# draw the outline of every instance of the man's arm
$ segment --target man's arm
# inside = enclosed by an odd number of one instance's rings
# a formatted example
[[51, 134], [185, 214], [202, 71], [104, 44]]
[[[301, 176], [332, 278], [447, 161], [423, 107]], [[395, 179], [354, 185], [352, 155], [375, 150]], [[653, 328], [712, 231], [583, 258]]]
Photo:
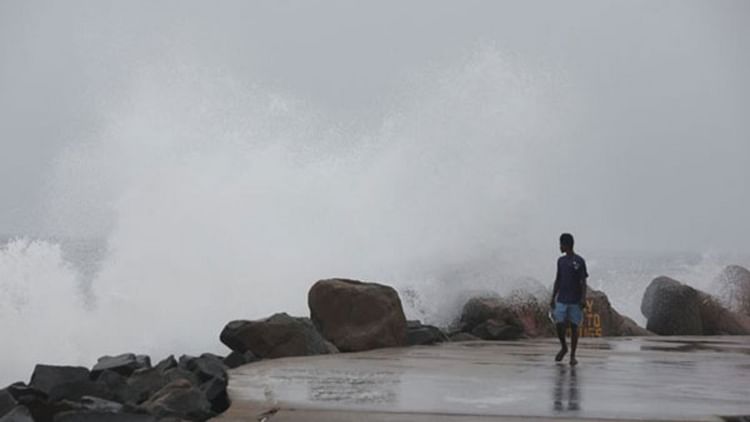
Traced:
[[559, 278], [560, 280], [559, 273], [559, 267], [558, 267], [553, 287], [553, 292], [550, 304], [551, 307], [554, 308], [557, 295], [559, 292]]

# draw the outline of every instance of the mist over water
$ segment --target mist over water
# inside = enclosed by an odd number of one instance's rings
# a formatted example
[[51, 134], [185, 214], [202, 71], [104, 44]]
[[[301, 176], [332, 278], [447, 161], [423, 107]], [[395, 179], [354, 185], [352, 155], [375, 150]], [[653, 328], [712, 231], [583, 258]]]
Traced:
[[[588, 259], [592, 286], [605, 291], [617, 309], [641, 322], [640, 299], [649, 280], [663, 273], [705, 290], [725, 264], [750, 264], [750, 250], [738, 247], [749, 229], [740, 216], [750, 203], [742, 178], [750, 173], [737, 157], [749, 151], [743, 127], [700, 139], [686, 135], [700, 120], [666, 116], [662, 127], [644, 118], [654, 110], [644, 98], [605, 103], [591, 93], [573, 64], [545, 59], [474, 35], [441, 59], [408, 67], [389, 91], [379, 94], [358, 113], [335, 109], [315, 95], [254, 74], [167, 36], [164, 56], [126, 49], [124, 75], [83, 97], [76, 117], [85, 129], [65, 132], [38, 184], [39, 202], [31, 228], [6, 241], [0, 252], [0, 328], [14, 343], [2, 353], [0, 383], [25, 379], [37, 362], [91, 365], [99, 355], [131, 351], [150, 354], [224, 352], [217, 337], [230, 319], [263, 317], [278, 311], [307, 316], [306, 291], [316, 279], [346, 277], [389, 283], [400, 289], [408, 317], [443, 325], [450, 323], [468, 292], [491, 290], [502, 293], [520, 286], [534, 290], [551, 285], [560, 231], [576, 233], [579, 253]], [[320, 69], [286, 66], [277, 70], [318, 82]], [[722, 164], [706, 165], [700, 158], [722, 152]], [[239, 50], [244, 43], [234, 40], [221, 48]], [[189, 35], [186, 43], [200, 45], [200, 37]], [[105, 56], [100, 60], [117, 64], [124, 59]], [[188, 27], [198, 13], [187, 9]], [[637, 109], [625, 114], [622, 101]]]

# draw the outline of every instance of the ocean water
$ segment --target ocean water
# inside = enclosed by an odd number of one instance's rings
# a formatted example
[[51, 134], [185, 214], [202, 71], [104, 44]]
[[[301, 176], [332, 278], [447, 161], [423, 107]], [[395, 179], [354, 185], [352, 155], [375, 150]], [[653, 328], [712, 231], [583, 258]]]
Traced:
[[[58, 239], [34, 239], [15, 237], [5, 239], [0, 247], [0, 326], [6, 339], [1, 365], [2, 383], [27, 380], [35, 363], [79, 365], [91, 366], [100, 355], [124, 352], [148, 353], [157, 358], [172, 353], [228, 352], [218, 341], [218, 334], [225, 323], [234, 318], [259, 318], [274, 312], [289, 312], [296, 315], [306, 315], [306, 290], [316, 279], [313, 274], [296, 284], [296, 291], [283, 290], [288, 296], [281, 300], [266, 292], [247, 286], [241, 294], [267, 295], [265, 306], [243, 308], [237, 291], [226, 289], [226, 283], [206, 279], [206, 286], [185, 285], [169, 292], [159, 285], [151, 286], [149, 295], [133, 294], [126, 289], [110, 290], [96, 289], [110, 252], [104, 240]], [[522, 276], [517, 273], [504, 271], [506, 257], [499, 255], [492, 259], [436, 273], [427, 272], [404, 274], [404, 279], [373, 280], [392, 284], [400, 291], [408, 318], [417, 318], [429, 323], [447, 325], [457, 316], [463, 301], [473, 293], [490, 291], [502, 294], [519, 287], [535, 292], [544, 286], [549, 287], [553, 272]], [[616, 309], [644, 324], [639, 308], [642, 294], [650, 280], [659, 275], [668, 275], [703, 290], [712, 291], [712, 281], [724, 266], [731, 263], [749, 264], [749, 257], [690, 254], [600, 254], [589, 250], [590, 286], [606, 291]], [[206, 296], [206, 288], [212, 285], [219, 291]], [[174, 286], [180, 284], [166, 279], [163, 285]], [[165, 266], [176, 264], [164, 261]]]

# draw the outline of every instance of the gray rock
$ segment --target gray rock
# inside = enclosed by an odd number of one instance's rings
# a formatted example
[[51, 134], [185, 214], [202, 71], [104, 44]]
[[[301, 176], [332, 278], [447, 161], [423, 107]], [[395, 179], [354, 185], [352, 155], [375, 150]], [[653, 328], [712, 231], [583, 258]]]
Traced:
[[2, 389], [4, 390], [0, 390], [0, 417], [11, 411], [15, 407], [19, 404], [18, 403], [14, 396], [6, 389]]
[[251, 352], [238, 352], [232, 351], [228, 356], [224, 358], [223, 362], [229, 369], [233, 369], [243, 365], [261, 360]]
[[734, 312], [750, 316], [750, 270], [737, 265], [730, 265], [725, 268], [714, 281], [713, 288], [717, 293], [718, 298], [722, 304], [730, 310]]
[[200, 383], [202, 383], [214, 378], [225, 380], [227, 380], [227, 366], [223, 363], [223, 359], [217, 355], [209, 354], [204, 354], [199, 357], [192, 357], [184, 356], [180, 358], [179, 366], [193, 373], [197, 376]]
[[407, 324], [407, 345], [411, 346], [422, 345], [428, 345], [448, 341], [447, 337], [439, 328], [428, 325], [424, 325], [419, 321], [409, 321]]
[[189, 382], [185, 380], [178, 380], [169, 384], [163, 388], [141, 406], [147, 412], [160, 418], [167, 417], [178, 417], [194, 421], [204, 421], [216, 415], [211, 409], [211, 404], [200, 390]]
[[0, 422], [35, 422], [28, 408], [24, 406], [17, 406], [8, 411], [4, 416], [0, 417]]
[[407, 326], [400, 298], [396, 290], [389, 286], [344, 279], [331, 279], [317, 281], [308, 292], [308, 303], [311, 313], [311, 318], [322, 335], [342, 352], [354, 352], [386, 347], [397, 347], [406, 345]]
[[178, 362], [177, 361], [173, 355], [171, 355], [159, 362], [154, 368], [163, 373], [170, 369], [174, 368], [178, 366]]
[[256, 356], [265, 359], [292, 356], [301, 356], [325, 354], [330, 353], [325, 340], [315, 328], [309, 319], [292, 317], [284, 313], [280, 313], [263, 320], [251, 321], [233, 321], [226, 325], [220, 336], [221, 341], [231, 349], [239, 353], [250, 351]]
[[150, 367], [150, 360], [147, 361], [142, 358], [139, 359], [135, 354], [128, 353], [115, 356], [104, 356], [98, 359], [97, 363], [92, 370], [92, 376], [95, 378], [104, 371], [109, 370], [127, 377], [137, 370], [145, 367], [146, 363]]
[[52, 390], [65, 384], [87, 381], [89, 380], [89, 371], [87, 368], [66, 366], [40, 365], [36, 365], [30, 381], [30, 387], [49, 395]]
[[501, 320], [489, 319], [474, 327], [470, 333], [485, 340], [516, 340], [522, 337], [523, 331], [522, 327], [520, 325], [510, 324]]
[[227, 392], [227, 380], [217, 378], [213, 378], [200, 386], [201, 391], [206, 398], [211, 404], [212, 411], [217, 414], [222, 413], [228, 409], [230, 403]]
[[460, 321], [462, 331], [471, 333], [473, 335], [485, 340], [512, 340], [520, 338], [524, 332], [523, 325], [506, 301], [498, 297], [477, 297], [469, 300], [464, 306], [462, 312]]

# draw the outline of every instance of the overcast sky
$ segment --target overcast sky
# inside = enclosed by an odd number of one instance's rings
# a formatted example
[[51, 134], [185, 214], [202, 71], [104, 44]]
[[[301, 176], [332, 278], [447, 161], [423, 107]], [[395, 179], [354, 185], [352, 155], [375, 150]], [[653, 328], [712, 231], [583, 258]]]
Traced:
[[[3, 200], [0, 210], [0, 232], [18, 234], [55, 231], [42, 221], [49, 216], [48, 188], [55, 164], [63, 149], [92, 136], [102, 112], [127, 95], [137, 70], [152, 63], [194, 64], [230, 74], [241, 81], [304, 100], [329, 119], [364, 128], [379, 126], [390, 111], [387, 105], [411, 81], [427, 70], [451, 65], [481, 45], [489, 45], [536, 68], [556, 74], [576, 97], [575, 128], [561, 141], [580, 157], [580, 165], [566, 171], [552, 186], [570, 188], [576, 200], [561, 202], [561, 219], [574, 212], [597, 230], [608, 227], [609, 247], [620, 242], [629, 247], [653, 241], [653, 247], [700, 249], [685, 245], [693, 242], [749, 252], [750, 213], [750, 1], [734, 1], [362, 1], [71, 1], [61, 2], [0, 0], [0, 190]], [[556, 197], [542, 204], [554, 207]]]

